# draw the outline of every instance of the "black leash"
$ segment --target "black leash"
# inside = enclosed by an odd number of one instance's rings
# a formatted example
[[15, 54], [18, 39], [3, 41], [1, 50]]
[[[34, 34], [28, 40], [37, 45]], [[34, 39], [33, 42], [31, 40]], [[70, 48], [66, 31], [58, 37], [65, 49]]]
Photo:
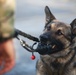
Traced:
[[20, 35], [29, 39], [34, 41], [39, 42], [39, 39], [36, 37], [30, 35], [26, 33], [21, 31], [22, 30], [16, 29], [15, 28], [16, 35]]

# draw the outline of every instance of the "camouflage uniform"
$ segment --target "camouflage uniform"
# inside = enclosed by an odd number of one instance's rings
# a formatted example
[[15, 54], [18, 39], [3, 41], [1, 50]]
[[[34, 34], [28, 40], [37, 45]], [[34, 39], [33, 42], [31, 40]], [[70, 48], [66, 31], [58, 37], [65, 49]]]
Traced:
[[15, 5], [15, 0], [4, 0], [4, 1], [3, 5], [1, 2], [0, 7], [0, 38], [8, 38], [13, 36], [14, 34], [14, 19]]

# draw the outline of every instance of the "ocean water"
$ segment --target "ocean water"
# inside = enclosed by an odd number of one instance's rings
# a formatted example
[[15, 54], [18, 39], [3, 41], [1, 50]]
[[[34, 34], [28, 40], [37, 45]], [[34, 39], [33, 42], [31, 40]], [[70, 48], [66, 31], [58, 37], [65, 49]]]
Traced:
[[[44, 28], [45, 24], [45, 14], [44, 9], [46, 5], [49, 6], [49, 7], [51, 11], [55, 16], [57, 19], [70, 24], [72, 21], [72, 20], [76, 18], [76, 7], [75, 9], [76, 5], [75, 0], [16, 0], [16, 16], [15, 27], [25, 32], [34, 36], [39, 37], [39, 36], [42, 32]], [[39, 54], [37, 53], [35, 53], [36, 58], [35, 60], [31, 60], [31, 53], [26, 51], [24, 48], [22, 48], [18, 40], [15, 37], [14, 42], [14, 43], [16, 54], [16, 64], [14, 68], [9, 72], [4, 75], [36, 75], [36, 63], [39, 58]], [[27, 38], [19, 37], [25, 40], [30, 46], [35, 42], [32, 41], [27, 39]]]

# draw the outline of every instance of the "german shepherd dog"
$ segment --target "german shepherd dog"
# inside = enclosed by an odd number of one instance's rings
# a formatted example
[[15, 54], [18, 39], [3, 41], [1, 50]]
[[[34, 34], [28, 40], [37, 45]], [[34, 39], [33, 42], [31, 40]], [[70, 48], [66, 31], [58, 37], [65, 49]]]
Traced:
[[76, 19], [75, 19], [69, 24], [64, 23], [57, 20], [51, 12], [49, 8], [48, 7], [48, 6], [45, 7], [46, 21], [44, 29], [43, 34], [40, 35], [40, 36], [41, 39], [45, 38], [47, 40], [45, 41], [41, 41], [47, 44], [48, 46], [48, 44], [52, 45], [52, 50], [61, 50], [61, 51], [51, 54], [44, 55], [40, 55], [40, 59], [38, 61], [36, 66], [37, 70], [37, 75], [76, 75], [76, 36], [75, 38], [76, 34]]

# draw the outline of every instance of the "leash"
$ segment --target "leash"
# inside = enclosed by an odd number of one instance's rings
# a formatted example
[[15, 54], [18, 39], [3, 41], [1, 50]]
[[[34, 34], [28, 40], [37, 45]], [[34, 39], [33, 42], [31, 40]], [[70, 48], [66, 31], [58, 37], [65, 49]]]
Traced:
[[[15, 37], [19, 40], [22, 47], [26, 50], [32, 53], [31, 59], [34, 60], [35, 58], [34, 52], [38, 52], [34, 49], [34, 47], [39, 41], [40, 40], [36, 37], [32, 36], [29, 34], [23, 32], [17, 29], [15, 29]], [[30, 46], [26, 43], [27, 42], [18, 37], [18, 35], [20, 35], [24, 37], [29, 39], [30, 40], [35, 41], [35, 43], [34, 43], [32, 44], [34, 45]]]
[[20, 35], [33, 41], [39, 42], [39, 39], [37, 37], [31, 36], [31, 35], [21, 31], [22, 30], [16, 29], [15, 28], [16, 36], [19, 35]]
[[[31, 59], [34, 60], [35, 58], [34, 52], [37, 52], [42, 55], [51, 54], [56, 53], [62, 50], [52, 50], [52, 45], [46, 45], [42, 44], [41, 46], [40, 41], [38, 38], [28, 34], [17, 29], [15, 29], [16, 35], [15, 33], [15, 37], [19, 40], [22, 47], [26, 50], [32, 53]], [[30, 40], [35, 41], [35, 43], [34, 43], [32, 44], [34, 45], [30, 46], [26, 43], [27, 42], [18, 37], [18, 35], [20, 35], [24, 37], [29, 39]], [[36, 46], [38, 43], [38, 46], [35, 50], [34, 48], [35, 44]], [[69, 44], [69, 46], [70, 46], [70, 45]]]
[[33, 48], [33, 46], [37, 43], [35, 43], [31, 46], [28, 45], [25, 41], [18, 37], [17, 38], [20, 42], [21, 46], [28, 51], [32, 53], [31, 59], [34, 60], [35, 58], [34, 52], [36, 52]]

